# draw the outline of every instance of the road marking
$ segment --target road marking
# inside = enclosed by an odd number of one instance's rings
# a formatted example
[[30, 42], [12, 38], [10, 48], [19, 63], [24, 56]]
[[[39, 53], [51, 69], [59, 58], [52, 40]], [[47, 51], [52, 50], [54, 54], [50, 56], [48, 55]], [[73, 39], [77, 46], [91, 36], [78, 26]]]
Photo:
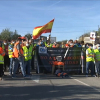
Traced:
[[69, 77], [76, 81], [86, 86], [90, 87], [95, 90], [99, 92], [100, 92], [99, 90], [83, 82], [79, 80], [72, 77]]
[[77, 79], [73, 79], [80, 83], [87, 86], [91, 86]]
[[31, 76], [32, 81], [36, 81], [34, 82], [39, 83], [40, 76]]

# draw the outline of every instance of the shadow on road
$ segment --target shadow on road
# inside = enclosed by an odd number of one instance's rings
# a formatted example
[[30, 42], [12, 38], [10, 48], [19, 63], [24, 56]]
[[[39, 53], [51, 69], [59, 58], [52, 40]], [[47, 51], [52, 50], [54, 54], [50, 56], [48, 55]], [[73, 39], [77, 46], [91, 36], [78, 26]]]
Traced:
[[100, 100], [99, 92], [89, 87], [84, 86], [80, 85], [74, 85], [58, 86], [53, 86], [55, 87], [48, 85], [43, 85], [39, 84], [34, 86], [25, 86], [23, 83], [23, 86], [6, 86], [4, 85], [0, 86], [0, 100], [71, 100], [69, 99], [76, 100], [85, 100], [83, 99], [90, 100]]

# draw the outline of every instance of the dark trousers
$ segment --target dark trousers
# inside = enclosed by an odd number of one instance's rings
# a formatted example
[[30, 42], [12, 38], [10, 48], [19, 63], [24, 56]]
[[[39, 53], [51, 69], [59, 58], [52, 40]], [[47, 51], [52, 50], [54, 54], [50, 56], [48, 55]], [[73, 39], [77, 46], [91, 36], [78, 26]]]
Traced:
[[34, 69], [34, 56], [33, 54], [31, 62], [31, 67], [33, 71]]
[[7, 66], [9, 69], [10, 63], [10, 59], [8, 55], [5, 55], [4, 58], [4, 70], [7, 71]]
[[86, 62], [86, 75], [90, 74], [89, 73], [89, 68], [91, 71], [91, 75], [94, 75], [94, 62], [92, 61], [88, 62]]
[[3, 64], [0, 64], [0, 77], [4, 76], [3, 75]]

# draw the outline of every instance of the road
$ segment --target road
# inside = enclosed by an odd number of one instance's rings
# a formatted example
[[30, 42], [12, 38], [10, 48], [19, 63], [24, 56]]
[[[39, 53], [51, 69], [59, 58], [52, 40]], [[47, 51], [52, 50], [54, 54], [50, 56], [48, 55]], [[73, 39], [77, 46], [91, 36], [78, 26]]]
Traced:
[[20, 76], [17, 78], [13, 79], [6, 73], [7, 76], [2, 79], [4, 80], [0, 81], [0, 100], [100, 100], [100, 78], [94, 77], [86, 77], [83, 75], [75, 75], [65, 78], [57, 77], [53, 75], [47, 74], [37, 74], [33, 73], [32, 77], [28, 78], [24, 78]]

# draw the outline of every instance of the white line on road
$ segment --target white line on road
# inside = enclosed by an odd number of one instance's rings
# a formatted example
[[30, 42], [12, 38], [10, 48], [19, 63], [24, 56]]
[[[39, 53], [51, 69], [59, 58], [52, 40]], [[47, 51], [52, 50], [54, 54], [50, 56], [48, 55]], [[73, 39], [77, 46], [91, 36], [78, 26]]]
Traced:
[[82, 85], [91, 86], [77, 79], [73, 79], [76, 80], [78, 82], [84, 84]]
[[100, 92], [99, 90], [83, 82], [79, 80], [72, 77], [69, 77], [76, 81], [86, 86], [90, 87], [95, 90], [99, 92]]

